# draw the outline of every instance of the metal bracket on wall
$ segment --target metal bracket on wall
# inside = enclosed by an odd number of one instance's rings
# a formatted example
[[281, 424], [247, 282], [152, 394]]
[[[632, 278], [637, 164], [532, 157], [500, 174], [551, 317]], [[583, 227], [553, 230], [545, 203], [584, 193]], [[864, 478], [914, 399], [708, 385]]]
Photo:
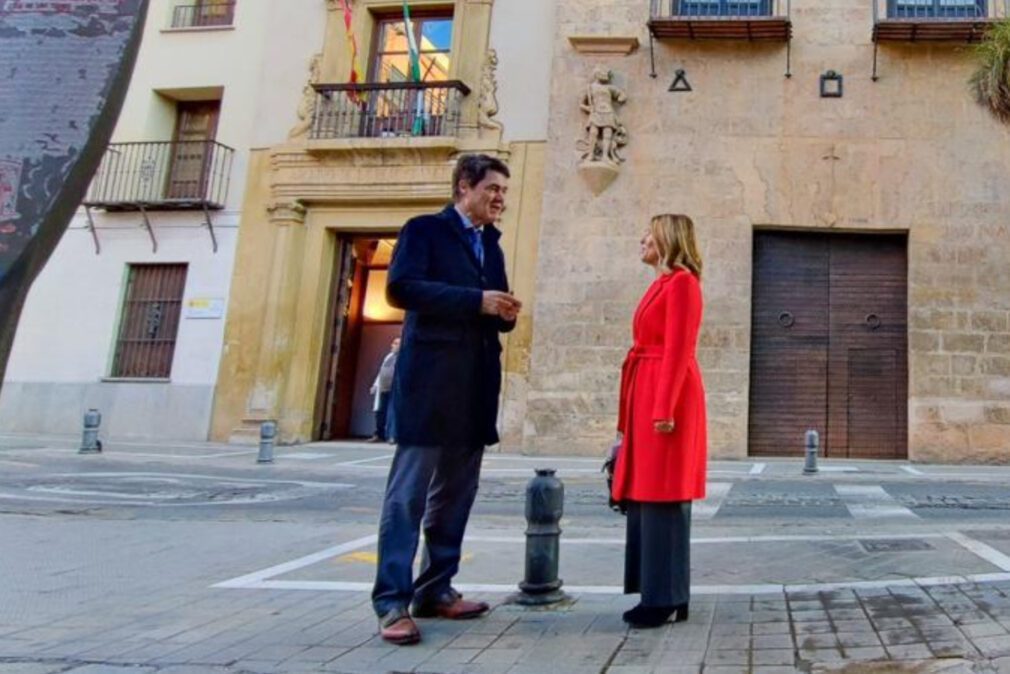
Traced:
[[655, 66], [654, 45], [654, 38], [650, 28], [649, 36], [650, 54], [650, 62], [651, 68], [650, 73], [650, 77], [654, 79], [658, 76], [656, 72]]
[[90, 206], [85, 206], [85, 212], [88, 223], [87, 227], [94, 241], [96, 255], [100, 255], [100, 243], [97, 234], [97, 232], [92, 215]]
[[786, 79], [791, 78], [791, 34], [787, 41], [786, 64], [786, 70], [785, 75]]
[[873, 62], [871, 79], [874, 83], [879, 80], [877, 69], [878, 58], [878, 48], [879, 44], [875, 39], [874, 41]]
[[141, 214], [142, 215], [143, 225], [147, 231], [152, 242], [153, 248], [153, 252], [157, 254], [158, 243], [146, 211], [143, 205], [139, 203], [138, 207]]
[[206, 203], [203, 203], [203, 211], [205, 215], [205, 224], [209, 231], [212, 242], [213, 251], [216, 255], [218, 251], [218, 245], [212, 220], [211, 215]]

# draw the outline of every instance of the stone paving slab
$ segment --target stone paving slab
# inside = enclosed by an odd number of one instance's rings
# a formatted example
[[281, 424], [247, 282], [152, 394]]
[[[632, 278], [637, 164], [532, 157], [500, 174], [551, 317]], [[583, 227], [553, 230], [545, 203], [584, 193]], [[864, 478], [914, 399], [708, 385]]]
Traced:
[[[54, 647], [44, 663], [25, 655], [13, 662], [7, 651], [9, 639], [0, 637], [0, 674], [307, 674], [311, 672], [415, 672], [442, 673], [499, 672], [503, 674], [587, 672], [772, 672], [1010, 672], [1010, 629], [1002, 622], [1010, 613], [1010, 582], [864, 591], [799, 592], [770, 597], [765, 595], [695, 598], [690, 621], [654, 630], [628, 630], [618, 615], [632, 603], [629, 597], [579, 597], [554, 610], [530, 610], [500, 603], [501, 597], [483, 595], [497, 607], [484, 619], [464, 622], [421, 620], [424, 641], [415, 647], [395, 647], [379, 641], [367, 601], [347, 596], [329, 606], [317, 596], [298, 602], [278, 592], [269, 601], [247, 604], [220, 596], [148, 615], [149, 625], [199, 619], [200, 615], [219, 615], [224, 619], [234, 611], [250, 610], [249, 625], [229, 646], [224, 634], [196, 643], [152, 638], [133, 648], [96, 640], [98, 631], [113, 631], [131, 615], [97, 616], [90, 631], [82, 630], [81, 640], [97, 645], [85, 659], [74, 655], [70, 644]], [[316, 636], [300, 640], [293, 637], [311, 632]]]

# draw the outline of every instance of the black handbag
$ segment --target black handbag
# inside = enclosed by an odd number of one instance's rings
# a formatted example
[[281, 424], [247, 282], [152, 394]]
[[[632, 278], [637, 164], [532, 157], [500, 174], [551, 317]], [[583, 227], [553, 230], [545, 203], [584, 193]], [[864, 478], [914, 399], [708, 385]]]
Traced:
[[601, 470], [606, 476], [606, 480], [608, 499], [608, 506], [613, 510], [622, 514], [626, 514], [626, 506], [621, 502], [615, 501], [612, 496], [612, 485], [616, 463], [622, 443], [622, 439], [618, 439], [608, 448], [604, 463]]

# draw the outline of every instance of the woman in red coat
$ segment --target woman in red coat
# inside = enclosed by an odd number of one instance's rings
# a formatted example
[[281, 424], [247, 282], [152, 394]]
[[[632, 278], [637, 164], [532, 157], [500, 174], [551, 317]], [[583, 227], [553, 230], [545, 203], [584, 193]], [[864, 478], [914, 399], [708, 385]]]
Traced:
[[622, 368], [618, 431], [623, 436], [614, 472], [612, 498], [626, 506], [628, 519], [625, 567], [625, 593], [641, 593], [641, 603], [623, 615], [625, 622], [640, 627], [657, 627], [673, 616], [676, 623], [687, 619], [689, 595], [689, 541], [691, 501], [705, 497], [707, 451], [705, 398], [700, 370], [696, 360], [696, 347], [702, 312], [702, 299], [699, 281], [702, 264], [695, 239], [693, 222], [687, 216], [666, 214], [654, 217], [641, 243], [641, 261], [656, 269], [656, 278], [640, 302], [633, 319], [633, 345]]

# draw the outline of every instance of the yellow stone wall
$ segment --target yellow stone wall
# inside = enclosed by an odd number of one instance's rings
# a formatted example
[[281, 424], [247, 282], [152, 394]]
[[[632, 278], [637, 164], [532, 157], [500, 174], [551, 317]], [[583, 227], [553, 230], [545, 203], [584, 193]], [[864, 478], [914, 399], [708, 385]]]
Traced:
[[[271, 149], [253, 154], [255, 182], [249, 183], [239, 244], [211, 437], [221, 441], [251, 439], [260, 421], [276, 419], [283, 442], [302, 442], [314, 439], [329, 305], [338, 233], [396, 231], [409, 217], [442, 209], [450, 200], [451, 161], [418, 166], [406, 158], [401, 166], [385, 163], [380, 167], [314, 168], [321, 174], [315, 188], [324, 183], [332, 185], [336, 195], [330, 200], [317, 196], [305, 206], [279, 205], [271, 199], [284, 172], [277, 169], [287, 151]], [[509, 163], [512, 174], [508, 209], [502, 219], [502, 239], [515, 292], [524, 302], [531, 303], [541, 201], [544, 143], [513, 143], [502, 155]], [[513, 382], [512, 373], [525, 373], [531, 329], [528, 315], [505, 340], [506, 381]], [[353, 199], [355, 176], [360, 177], [362, 190], [375, 190], [363, 199]], [[311, 180], [300, 183], [304, 192], [314, 194]], [[389, 185], [402, 185], [401, 191], [394, 195]], [[387, 162], [396, 154], [385, 151]]]
[[[544, 143], [541, 139], [504, 140], [503, 130], [478, 124], [482, 69], [489, 46], [493, 0], [413, 1], [412, 8], [454, 6], [453, 51], [449, 78], [461, 80], [473, 90], [462, 102], [460, 131], [453, 137], [309, 139], [303, 130], [286, 141], [253, 153], [241, 227], [212, 426], [213, 439], [240, 441], [254, 439], [260, 421], [277, 419], [282, 443], [315, 440], [319, 417], [319, 398], [337, 240], [340, 233], [395, 231], [411, 216], [440, 209], [450, 201], [451, 172], [455, 158], [464, 152], [486, 152], [507, 160], [513, 172], [508, 209], [502, 219], [503, 243], [517, 295], [531, 304], [542, 195]], [[335, 2], [330, 2], [318, 82], [347, 82], [350, 64], [341, 15]], [[386, 0], [357, 0], [352, 6], [362, 68], [366, 68], [374, 17], [372, 12], [397, 11], [403, 4]], [[531, 329], [528, 316], [505, 343], [506, 380], [513, 384], [512, 372], [525, 372]], [[522, 104], [499, 97], [499, 107]], [[525, 128], [535, 128], [528, 115], [523, 119]], [[513, 421], [513, 438], [522, 437]], [[303, 113], [310, 96], [300, 102]]]

